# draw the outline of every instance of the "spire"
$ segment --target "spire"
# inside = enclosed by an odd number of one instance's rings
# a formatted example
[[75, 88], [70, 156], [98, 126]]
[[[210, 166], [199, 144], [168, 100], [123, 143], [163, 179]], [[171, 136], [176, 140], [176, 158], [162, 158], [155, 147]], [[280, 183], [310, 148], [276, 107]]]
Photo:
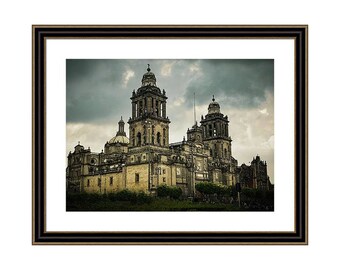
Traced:
[[116, 136], [126, 136], [126, 134], [124, 130], [124, 127], [125, 123], [122, 118], [122, 117], [121, 115], [121, 119], [118, 123], [119, 128], [117, 133]]
[[193, 107], [194, 111], [194, 124], [197, 123], [196, 118], [196, 112], [195, 99], [195, 93], [194, 91], [194, 96], [193, 105], [194, 109]]
[[215, 101], [214, 94], [212, 99], [213, 103]]
[[151, 71], [150, 66], [150, 64], [146, 64], [148, 65], [147, 71], [150, 72]]

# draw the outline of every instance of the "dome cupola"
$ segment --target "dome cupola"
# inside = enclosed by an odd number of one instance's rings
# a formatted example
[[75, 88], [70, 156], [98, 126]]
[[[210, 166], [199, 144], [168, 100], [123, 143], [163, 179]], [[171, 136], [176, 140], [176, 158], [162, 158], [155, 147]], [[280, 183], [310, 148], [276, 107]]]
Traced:
[[129, 139], [126, 136], [126, 134], [124, 130], [124, 126], [125, 124], [122, 118], [122, 116], [119, 122], [118, 121], [119, 128], [118, 133], [117, 131], [116, 136], [111, 139], [108, 143], [111, 144], [116, 144], [118, 143], [123, 145], [127, 145], [129, 143]]
[[142, 80], [142, 86], [148, 86], [146, 85], [156, 86], [156, 78], [154, 74], [154, 73], [151, 72], [150, 66], [148, 63], [147, 73], [144, 74]]
[[219, 113], [220, 113], [220, 107], [219, 103], [215, 101], [214, 95], [213, 94], [212, 102], [209, 104], [208, 109], [208, 114]]

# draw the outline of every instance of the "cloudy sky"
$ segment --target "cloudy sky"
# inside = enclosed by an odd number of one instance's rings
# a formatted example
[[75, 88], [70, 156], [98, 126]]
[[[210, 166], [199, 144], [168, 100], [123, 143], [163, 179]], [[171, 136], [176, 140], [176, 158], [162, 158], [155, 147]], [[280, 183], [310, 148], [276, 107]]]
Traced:
[[[198, 122], [202, 115], [206, 115], [208, 106], [214, 94], [221, 107], [221, 112], [229, 117], [229, 132], [233, 140], [232, 145], [233, 156], [238, 160], [239, 166], [243, 163], [248, 164], [257, 154], [268, 163], [268, 173], [273, 183], [274, 181], [274, 61], [269, 59], [239, 60], [155, 60], [141, 59], [137, 60], [85, 59], [68, 59], [66, 62], [67, 146], [66, 152], [73, 151], [74, 146], [80, 141], [86, 148], [90, 146], [92, 151], [99, 152], [103, 149], [105, 142], [111, 139], [117, 133], [120, 116], [126, 123], [131, 114], [131, 107], [130, 98], [133, 90], [140, 88], [142, 76], [146, 72], [147, 64], [150, 64], [151, 70], [156, 76], [157, 86], [161, 89], [165, 89], [168, 97], [167, 112], [170, 121], [170, 142], [181, 141], [187, 130], [194, 123], [193, 104], [194, 92], [196, 99], [196, 113]], [[128, 136], [128, 124], [124, 127]]]

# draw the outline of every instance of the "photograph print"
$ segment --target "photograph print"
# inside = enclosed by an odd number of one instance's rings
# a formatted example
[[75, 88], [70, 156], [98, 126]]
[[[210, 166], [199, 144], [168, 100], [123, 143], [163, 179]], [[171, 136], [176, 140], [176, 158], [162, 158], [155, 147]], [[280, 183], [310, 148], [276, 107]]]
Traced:
[[66, 211], [274, 211], [274, 59], [86, 59], [66, 59], [66, 147], [65, 151], [66, 177]]

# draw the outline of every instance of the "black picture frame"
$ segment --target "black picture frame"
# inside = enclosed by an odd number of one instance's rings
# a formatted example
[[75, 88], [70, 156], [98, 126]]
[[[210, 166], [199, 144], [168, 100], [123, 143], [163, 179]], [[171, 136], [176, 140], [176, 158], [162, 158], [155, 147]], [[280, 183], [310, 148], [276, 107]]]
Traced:
[[[33, 122], [32, 131], [32, 157], [33, 169], [32, 182], [32, 245], [69, 245], [73, 244], [86, 245], [96, 244], [101, 245], [131, 245], [139, 244], [148, 245], [152, 244], [157, 245], [210, 245], [247, 244], [304, 245], [308, 244], [308, 159], [307, 155], [308, 145], [308, 108], [307, 104], [308, 70], [308, 26], [304, 25], [168, 25], [147, 25], [143, 26], [121, 25], [69, 25], [32, 25], [32, 97], [33, 101], [32, 118]], [[136, 39], [151, 38], [160, 39], [164, 38], [189, 39], [294, 39], [295, 47], [295, 117], [295, 192], [294, 196], [295, 202], [294, 222], [295, 230], [291, 232], [183, 232], [53, 232], [46, 231], [46, 110], [46, 42], [47, 38], [71, 38], [86, 39], [105, 38], [114, 39], [125, 38]]]

